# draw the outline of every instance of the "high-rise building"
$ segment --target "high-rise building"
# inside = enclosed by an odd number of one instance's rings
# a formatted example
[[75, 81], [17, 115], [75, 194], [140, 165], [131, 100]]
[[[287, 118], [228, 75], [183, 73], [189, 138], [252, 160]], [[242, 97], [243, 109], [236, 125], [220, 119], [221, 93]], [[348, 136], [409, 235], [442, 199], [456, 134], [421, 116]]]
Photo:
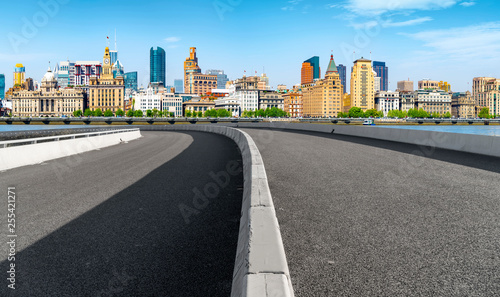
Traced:
[[198, 65], [198, 59], [196, 55], [196, 48], [191, 46], [190, 51], [190, 56], [185, 60], [184, 65], [184, 93], [204, 95], [211, 93], [212, 89], [217, 89], [217, 75], [205, 74], [201, 74], [201, 69]]
[[397, 86], [398, 91], [403, 92], [413, 92], [414, 90], [414, 82], [409, 80], [405, 81], [398, 81]]
[[137, 77], [137, 73], [136, 71], [134, 72], [128, 72], [124, 74], [124, 79], [125, 89], [128, 89], [136, 91], [138, 90]]
[[110, 58], [109, 48], [106, 46], [103, 58], [102, 74], [101, 74], [100, 78], [94, 77], [90, 78], [89, 93], [88, 105], [90, 110], [94, 111], [97, 109], [101, 109], [102, 111], [109, 110], [115, 112], [119, 109], [125, 110], [125, 106], [124, 102], [125, 92], [124, 80], [123, 76], [113, 77], [112, 66]]
[[157, 50], [151, 47], [150, 52], [150, 83], [161, 83], [166, 84], [166, 56], [165, 52], [161, 47], [157, 47]]
[[343, 90], [340, 79], [332, 54], [326, 74], [324, 79], [319, 79], [309, 84], [302, 85], [302, 94], [303, 112], [304, 116], [319, 117], [333, 117], [338, 115], [338, 113], [343, 111]]
[[341, 82], [341, 83], [343, 86], [343, 92], [346, 93], [346, 66], [342, 65], [344, 64], [339, 64], [337, 67], [337, 68]]
[[112, 67], [113, 77], [116, 78], [118, 76], [124, 76], [124, 68], [120, 61], [118, 60], [116, 60], [115, 63], [111, 64], [113, 65]]
[[387, 68], [385, 62], [375, 61], [373, 61], [373, 68], [377, 75], [375, 76], [380, 77], [381, 82], [380, 83], [380, 90], [383, 91], [388, 91], [388, 66]]
[[101, 74], [101, 63], [98, 61], [62, 61], [57, 65], [59, 65], [58, 69], [54, 71], [56, 77], [60, 88], [65, 88], [69, 86], [88, 86], [92, 77], [99, 78]]
[[118, 59], [118, 52], [115, 48], [115, 50], [110, 50], [110, 55], [111, 65], [114, 65]]
[[374, 92], [376, 93], [381, 91], [381, 77], [376, 76], [376, 72], [374, 70]]
[[319, 58], [318, 56], [314, 56], [307, 60], [302, 63], [301, 76], [301, 84], [304, 84], [311, 83], [316, 79], [320, 79], [320, 69]]
[[182, 79], [174, 79], [174, 84], [175, 92], [178, 93], [183, 93], [184, 91], [184, 84]]
[[25, 81], [25, 67], [21, 64], [16, 64], [14, 71], [13, 82], [14, 86], [22, 86], [22, 85]]
[[303, 108], [302, 93], [301, 93], [293, 91], [282, 95], [284, 96], [283, 97], [284, 101], [284, 111], [288, 113], [291, 117], [302, 117], [303, 115]]
[[475, 118], [477, 115], [476, 105], [474, 100], [470, 92], [468, 91], [464, 92], [452, 93], [451, 112], [452, 116], [459, 118]]
[[216, 75], [217, 77], [217, 88], [220, 89], [225, 89], [226, 83], [229, 81], [227, 76], [224, 72], [223, 70], [218, 70], [210, 69], [212, 70], [207, 70], [206, 69], [205, 74]]
[[4, 74], [0, 74], [0, 100], [4, 100], [5, 98], [5, 76]]
[[374, 109], [374, 73], [371, 65], [371, 60], [362, 58], [355, 61], [352, 69], [350, 86], [351, 92], [351, 107], [358, 107], [365, 111], [369, 109]]

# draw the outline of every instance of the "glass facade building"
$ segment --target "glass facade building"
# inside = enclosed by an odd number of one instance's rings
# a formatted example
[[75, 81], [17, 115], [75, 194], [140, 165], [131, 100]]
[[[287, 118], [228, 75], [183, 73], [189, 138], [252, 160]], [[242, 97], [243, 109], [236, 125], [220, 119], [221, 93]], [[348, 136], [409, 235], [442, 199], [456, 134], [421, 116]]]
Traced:
[[150, 83], [161, 83], [166, 84], [166, 56], [165, 52], [161, 47], [157, 47], [157, 50], [152, 47], [150, 50]]
[[388, 91], [388, 67], [386, 67], [385, 62], [375, 61], [373, 61], [373, 69], [376, 73], [378, 75], [376, 76], [381, 78], [380, 89], [382, 91]]
[[184, 83], [182, 79], [176, 79], [174, 80], [174, 84], [175, 92], [178, 93], [183, 93], [184, 91]]
[[115, 50], [111, 50], [109, 51], [110, 55], [111, 65], [114, 65], [118, 59], [118, 52]]
[[216, 70], [212, 69], [210, 70], [206, 70], [205, 74], [216, 75], [217, 75], [217, 88], [220, 89], [225, 89], [226, 87], [226, 83], [229, 81], [227, 76], [224, 72], [223, 70]]
[[320, 77], [320, 70], [319, 57], [317, 56], [315, 56], [303, 62], [306, 63], [310, 63], [310, 64], [313, 68], [313, 79], [319, 79]]
[[341, 82], [343, 86], [343, 92], [346, 93], [346, 66], [342, 64], [339, 64], [337, 67], [338, 72], [340, 77]]
[[139, 90], [138, 89], [137, 78], [137, 72], [128, 72], [124, 74], [124, 79], [125, 89], [131, 89], [135, 91]]
[[5, 76], [4, 74], [0, 74], [0, 100], [4, 100], [5, 98]]

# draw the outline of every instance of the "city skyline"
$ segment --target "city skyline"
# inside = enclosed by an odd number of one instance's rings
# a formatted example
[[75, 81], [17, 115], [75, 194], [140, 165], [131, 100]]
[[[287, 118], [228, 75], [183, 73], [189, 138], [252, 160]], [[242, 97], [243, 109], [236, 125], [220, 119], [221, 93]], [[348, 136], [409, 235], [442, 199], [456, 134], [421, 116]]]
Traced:
[[[173, 85], [173, 80], [183, 78], [183, 63], [190, 47], [196, 47], [203, 69], [222, 69], [231, 80], [242, 77], [245, 71], [249, 74], [266, 72], [274, 89], [279, 84], [285, 84], [290, 88], [300, 82], [301, 63], [312, 56], [320, 56], [320, 68], [326, 69], [332, 50], [336, 63], [352, 66], [354, 60], [362, 57], [385, 62], [390, 69], [389, 90], [395, 90], [397, 81], [429, 79], [450, 82], [453, 91], [471, 90], [472, 78], [479, 76], [499, 77], [500, 72], [495, 65], [499, 58], [500, 22], [495, 20], [500, 5], [492, 1], [398, 1], [398, 7], [384, 1], [349, 0], [339, 3], [300, 0], [268, 2], [223, 1], [163, 4], [159, 1], [138, 7], [132, 2], [109, 1], [105, 3], [94, 1], [79, 3], [60, 0], [31, 1], [20, 14], [13, 3], [4, 3], [5, 16], [0, 22], [7, 30], [0, 42], [0, 72], [6, 75], [6, 88], [12, 86], [13, 67], [20, 62], [26, 67], [26, 76], [41, 81], [50, 60], [51, 67], [66, 59], [89, 61], [100, 60], [103, 48], [109, 43], [110, 49], [114, 50], [114, 35], [116, 30], [118, 54], [126, 72], [138, 71], [138, 86], [146, 86], [149, 81], [149, 48], [159, 46], [165, 49], [167, 58], [167, 85]], [[89, 21], [73, 22], [74, 15], [85, 15], [93, 14]], [[165, 18], [165, 10], [156, 8], [163, 5], [170, 11], [177, 11]], [[122, 7], [119, 14], [111, 13], [119, 2]], [[255, 23], [258, 30], [245, 25]], [[242, 28], [247, 28], [241, 35]]]

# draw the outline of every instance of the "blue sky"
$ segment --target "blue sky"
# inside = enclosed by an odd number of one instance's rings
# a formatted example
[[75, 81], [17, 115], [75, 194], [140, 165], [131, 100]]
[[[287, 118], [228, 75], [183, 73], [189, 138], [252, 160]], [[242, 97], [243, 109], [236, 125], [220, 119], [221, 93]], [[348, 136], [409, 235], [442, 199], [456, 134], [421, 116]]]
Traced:
[[167, 82], [173, 85], [173, 80], [183, 77], [183, 62], [189, 54], [189, 47], [196, 46], [202, 72], [208, 69], [224, 69], [230, 79], [241, 77], [246, 69], [247, 75], [265, 70], [273, 87], [283, 83], [290, 87], [300, 82], [301, 62], [315, 55], [320, 56], [323, 77], [332, 51], [337, 64], [352, 66], [354, 50], [356, 58], [363, 57], [385, 62], [389, 69], [390, 89], [395, 90], [397, 81], [409, 79], [415, 82], [423, 78], [448, 81], [455, 92], [468, 90], [474, 76], [500, 77], [500, 22], [499, 17], [500, 3], [491, 0], [377, 0], [316, 1], [310, 0], [263, 1], [253, 0], [133, 1], [129, 0], [113, 1], [42, 0], [38, 1], [24, 1], [22, 6], [13, 0], [2, 4], [2, 17], [0, 21], [0, 72], [5, 74], [7, 87], [12, 86], [12, 74], [15, 63], [23, 63], [28, 76], [40, 81], [48, 66], [64, 60], [102, 60], [107, 35], [111, 38], [110, 49], [114, 48], [114, 32], [116, 28], [119, 58], [127, 71], [139, 71], [139, 84], [147, 85], [149, 78], [149, 49], [153, 46], [161, 46], [167, 51]]

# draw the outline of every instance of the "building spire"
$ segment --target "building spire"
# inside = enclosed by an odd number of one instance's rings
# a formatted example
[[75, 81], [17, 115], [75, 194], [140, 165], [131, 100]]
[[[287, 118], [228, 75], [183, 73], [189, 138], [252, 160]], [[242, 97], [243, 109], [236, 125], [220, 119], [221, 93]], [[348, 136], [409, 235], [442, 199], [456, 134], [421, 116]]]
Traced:
[[327, 67], [326, 75], [334, 73], [336, 73], [338, 72], [333, 56], [333, 54], [331, 54], [331, 57], [328, 68]]

